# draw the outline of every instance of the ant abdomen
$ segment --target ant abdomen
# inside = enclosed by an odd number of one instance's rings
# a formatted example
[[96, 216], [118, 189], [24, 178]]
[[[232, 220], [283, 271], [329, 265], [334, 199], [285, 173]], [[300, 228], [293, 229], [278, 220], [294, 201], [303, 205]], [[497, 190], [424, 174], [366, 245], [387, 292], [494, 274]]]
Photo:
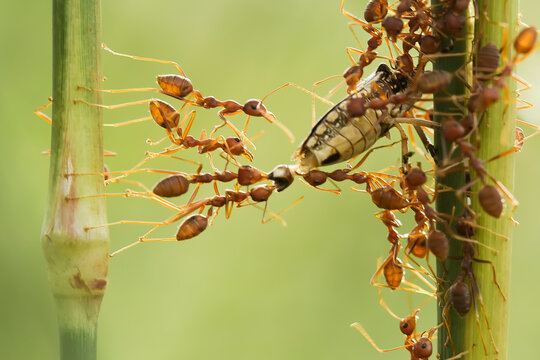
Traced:
[[153, 190], [153, 193], [159, 196], [164, 197], [174, 197], [179, 196], [187, 192], [189, 188], [189, 181], [182, 175], [173, 175], [162, 180], [156, 184]]
[[430, 250], [438, 259], [443, 260], [447, 258], [449, 251], [449, 245], [448, 240], [446, 236], [443, 232], [437, 230], [433, 230], [427, 237], [427, 245]]
[[202, 233], [206, 229], [208, 224], [208, 220], [206, 216], [199, 214], [195, 214], [186, 219], [180, 226], [176, 236], [176, 239], [179, 241], [189, 239], [194, 237]]
[[398, 258], [396, 258], [395, 261], [392, 259], [384, 266], [383, 273], [386, 281], [388, 285], [391, 289], [396, 289], [400, 285], [403, 278], [404, 272], [402, 265], [402, 261]]
[[451, 286], [450, 291], [450, 300], [454, 308], [459, 315], [463, 317], [466, 313], [467, 314], [471, 306], [471, 294], [468, 285], [462, 281], [458, 281]]
[[491, 185], [486, 185], [479, 191], [478, 195], [480, 204], [485, 212], [494, 217], [499, 218], [502, 213], [503, 209], [503, 204], [501, 196], [498, 191], [497, 188]]
[[405, 208], [410, 205], [408, 201], [396, 190], [389, 186], [378, 188], [371, 192], [371, 197], [373, 202], [377, 207], [388, 210], [399, 210]]
[[180, 115], [173, 106], [164, 101], [157, 99], [155, 99], [149, 102], [149, 107], [151, 115], [154, 120], [157, 124], [163, 128], [168, 129], [172, 129], [177, 127], [179, 121]]
[[167, 75], [159, 75], [157, 78], [158, 85], [162, 88], [163, 91], [169, 94], [182, 98], [184, 98], [193, 92], [193, 86], [191, 80], [183, 76], [172, 74]]

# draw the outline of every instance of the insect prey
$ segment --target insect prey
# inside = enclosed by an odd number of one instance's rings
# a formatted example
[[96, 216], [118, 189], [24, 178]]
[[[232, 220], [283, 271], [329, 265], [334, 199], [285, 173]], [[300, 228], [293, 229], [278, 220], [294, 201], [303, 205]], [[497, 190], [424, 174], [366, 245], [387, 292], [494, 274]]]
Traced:
[[341, 101], [327, 112], [317, 123], [292, 157], [298, 161], [297, 173], [303, 174], [317, 167], [346, 161], [367, 150], [380, 138], [386, 135], [391, 128], [397, 125], [396, 118], [402, 117], [410, 108], [406, 96], [399, 96], [411, 91], [411, 80], [397, 71], [392, 71], [386, 64], [380, 64], [376, 71], [357, 85], [357, 91]]

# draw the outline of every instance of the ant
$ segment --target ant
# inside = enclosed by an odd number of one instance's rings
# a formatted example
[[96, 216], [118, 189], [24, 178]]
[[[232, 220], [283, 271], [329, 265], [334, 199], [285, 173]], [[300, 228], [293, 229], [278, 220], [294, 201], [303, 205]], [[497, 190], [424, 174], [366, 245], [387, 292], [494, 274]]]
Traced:
[[[475, 322], [478, 329], [486, 357], [488, 353], [484, 338], [481, 331], [478, 309], [482, 311], [494, 350], [498, 353], [491, 329], [489, 321], [485, 312], [483, 300], [475, 273], [473, 267], [473, 262], [488, 264], [491, 266], [493, 281], [497, 287], [502, 299], [506, 302], [506, 298], [496, 278], [496, 271], [494, 265], [491, 261], [476, 258], [476, 251], [473, 243], [464, 241], [462, 244], [462, 257], [449, 257], [450, 259], [461, 260], [461, 272], [447, 291], [444, 298], [446, 304], [443, 310], [443, 317], [449, 331], [446, 317], [451, 305], [462, 318], [469, 312], [471, 305], [474, 305], [475, 317]], [[477, 226], [470, 210], [466, 209], [464, 214], [459, 220], [456, 227], [456, 231], [462, 236], [469, 238], [475, 235]], [[466, 278], [470, 281], [465, 282]]]
[[[217, 125], [211, 133], [210, 137], [220, 128], [226, 125], [230, 127], [238, 137], [243, 137], [249, 121], [249, 116], [262, 117], [271, 123], [274, 123], [284, 131], [291, 140], [291, 142], [295, 140], [292, 134], [285, 126], [278, 121], [274, 114], [267, 110], [261, 100], [257, 99], [250, 99], [243, 105], [233, 100], [221, 101], [212, 96], [204, 97], [200, 91], [194, 89], [192, 82], [185, 74], [179, 64], [173, 61], [136, 56], [120, 53], [112, 50], [103, 43], [102, 48], [114, 55], [130, 58], [136, 60], [161, 63], [174, 65], [181, 75], [171, 74], [157, 76], [157, 83], [161, 89], [151, 88], [118, 89], [112, 90], [98, 90], [92, 89], [82, 86], [79, 87], [89, 91], [97, 91], [107, 93], [141, 92], [146, 91], [151, 91], [163, 94], [174, 98], [192, 106], [202, 107], [206, 109], [219, 108], [223, 108], [217, 112], [219, 117], [223, 122], [221, 125]], [[240, 113], [245, 113], [248, 117], [242, 133], [233, 125], [227, 121], [226, 116], [232, 116]], [[88, 104], [111, 109], [132, 105], [150, 102], [154, 100], [151, 99], [109, 106], [98, 104]], [[79, 102], [86, 102], [83, 100], [75, 100]], [[194, 100], [188, 98], [193, 96]]]
[[[383, 349], [379, 348], [361, 324], [357, 322], [350, 325], [352, 327], [359, 331], [378, 352], [383, 353], [402, 349], [406, 349], [410, 354], [412, 360], [421, 360], [428, 359], [432, 354], [433, 350], [432, 339], [435, 333], [442, 324], [439, 325], [427, 331], [417, 334], [416, 332], [416, 322], [418, 317], [417, 315], [423, 305], [433, 297], [429, 298], [421, 305], [409, 315], [403, 318], [398, 317], [388, 306], [384, 301], [380, 289], [379, 290], [379, 303], [390, 315], [399, 321], [399, 327], [400, 331], [405, 337], [405, 345], [389, 349]], [[456, 360], [462, 357], [471, 351], [469, 350], [456, 355], [446, 360]]]
[[[236, 138], [226, 138], [220, 137], [216, 139], [209, 138], [202, 140], [197, 140], [188, 134], [194, 120], [196, 113], [193, 111], [188, 114], [189, 120], [185, 130], [178, 126], [179, 116], [177, 111], [170, 105], [163, 101], [154, 99], [150, 103], [150, 111], [153, 118], [157, 124], [166, 129], [170, 139], [173, 144], [186, 148], [199, 147], [199, 153], [205, 153], [213, 151], [217, 149], [221, 149], [227, 154], [231, 156], [244, 156], [248, 161], [252, 161], [253, 155], [249, 152], [240, 139]], [[173, 130], [177, 130], [178, 138], [174, 136]]]

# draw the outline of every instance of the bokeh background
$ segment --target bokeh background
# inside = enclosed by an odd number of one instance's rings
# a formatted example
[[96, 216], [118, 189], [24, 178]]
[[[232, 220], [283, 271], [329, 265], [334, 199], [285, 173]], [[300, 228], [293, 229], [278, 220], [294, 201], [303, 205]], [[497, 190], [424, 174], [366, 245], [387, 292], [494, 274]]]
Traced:
[[[252, 207], [238, 209], [228, 221], [221, 213], [214, 225], [196, 239], [180, 243], [143, 244], [111, 260], [110, 285], [103, 303], [99, 331], [99, 359], [107, 359], [401, 359], [408, 356], [403, 350], [380, 355], [348, 324], [359, 320], [381, 347], [401, 346], [403, 339], [394, 320], [378, 305], [377, 290], [368, 284], [378, 258], [388, 254], [385, 228], [373, 215], [377, 210], [366, 195], [345, 190], [341, 196], [310, 189], [297, 181], [291, 188], [270, 200], [269, 209], [277, 212], [302, 195], [306, 198], [283, 216], [289, 225], [283, 227], [276, 221], [261, 225], [262, 212]], [[344, 48], [357, 45], [339, 10], [339, 0], [319, 2], [305, 0], [247, 1], [118, 1], [103, 1], [103, 41], [117, 51], [178, 61], [203, 94], [242, 101], [263, 95], [289, 81], [310, 88], [315, 81], [342, 72], [349, 64]], [[45, 207], [49, 158], [40, 152], [49, 149], [50, 125], [33, 115], [32, 110], [44, 104], [51, 93], [51, 5], [49, 1], [5, 2], [0, 3], [0, 36], [2, 47], [0, 61], [0, 122], [2, 129], [1, 223], [0, 258], [0, 359], [55, 359], [59, 357], [55, 310], [40, 244], [40, 229]], [[540, 138], [533, 139], [516, 158], [516, 197], [522, 202], [515, 216], [521, 223], [515, 230], [510, 306], [510, 358], [522, 358], [533, 353], [540, 313], [536, 310], [540, 291], [534, 282], [539, 249], [538, 192]], [[256, 167], [267, 170], [287, 161], [311, 126], [311, 97], [290, 87], [274, 95], [265, 103], [298, 137], [293, 144], [274, 126], [255, 118], [248, 131], [252, 135], [265, 131], [256, 142]], [[126, 169], [142, 159], [146, 150], [160, 150], [160, 146], [149, 148], [145, 139], [159, 139], [161, 132], [149, 121], [127, 127], [106, 129], [106, 148], [120, 155], [105, 160], [112, 170]], [[175, 73], [174, 67], [119, 58], [103, 52], [104, 89], [153, 86], [156, 74]], [[161, 220], [170, 214], [149, 201], [118, 198], [109, 200], [109, 219]], [[540, 74], [536, 65], [540, 58], [538, 51], [519, 66], [518, 73], [534, 86], [522, 96], [539, 105]], [[404, 317], [425, 298], [400, 292], [384, 291], [384, 297], [395, 312]], [[111, 228], [112, 250], [136, 240], [146, 228], [137, 224]], [[398, 148], [376, 151], [363, 168], [373, 171], [400, 164]], [[105, 111], [106, 122], [117, 122], [146, 116], [146, 106]], [[214, 111], [198, 111], [194, 135], [218, 122]], [[428, 329], [436, 324], [433, 300], [420, 313], [419, 329]], [[531, 0], [521, 1], [523, 21], [533, 24], [540, 6]], [[141, 99], [144, 94], [103, 96], [106, 104]], [[153, 165], [193, 172], [193, 166], [178, 161]], [[521, 119], [538, 124], [536, 107], [518, 113]], [[350, 2], [347, 7], [361, 16], [365, 1]], [[137, 177], [150, 186], [160, 177], [147, 173]], [[323, 94], [338, 83], [336, 79], [317, 90]], [[177, 230], [174, 224], [161, 234], [171, 236]], [[184, 156], [207, 161], [187, 150]], [[406, 226], [411, 224], [410, 214], [401, 217]], [[317, 105], [318, 116], [327, 107]], [[241, 124], [244, 118], [237, 115], [236, 124]], [[334, 100], [344, 95], [343, 88]]]

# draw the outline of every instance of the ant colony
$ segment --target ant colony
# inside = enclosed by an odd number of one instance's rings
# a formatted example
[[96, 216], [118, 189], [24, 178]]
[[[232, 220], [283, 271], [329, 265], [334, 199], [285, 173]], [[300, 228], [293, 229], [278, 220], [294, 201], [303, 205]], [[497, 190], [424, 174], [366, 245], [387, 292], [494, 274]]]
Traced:
[[[301, 199], [276, 214], [266, 210], [271, 195], [284, 191], [298, 178], [309, 187], [328, 192], [341, 193], [336, 183], [348, 183], [353, 190], [368, 193], [374, 205], [380, 209], [376, 216], [386, 228], [390, 245], [388, 256], [379, 263], [370, 283], [379, 288], [379, 302], [388, 313], [399, 321], [401, 333], [405, 336], [405, 345], [386, 350], [378, 347], [361, 324], [352, 324], [380, 353], [404, 348], [412, 359], [428, 359], [433, 353], [432, 340], [440, 328], [448, 334], [447, 345], [453, 347], [449, 317], [451, 310], [463, 317], [473, 309], [482, 344], [477, 344], [486, 355], [497, 350], [473, 264], [490, 267], [500, 297], [506, 301], [503, 289], [497, 281], [497, 270], [492, 262], [478, 256], [478, 247], [495, 254], [499, 251], [474, 239], [478, 230], [491, 231], [477, 224], [478, 216], [511, 217], [517, 202], [505, 185], [489, 172], [486, 165], [519, 151], [525, 138], [523, 131], [517, 127], [515, 145], [488, 159], [479, 158], [479, 145], [473, 141], [490, 107], [499, 102], [509, 107], [507, 82], [511, 79], [514, 66], [536, 49], [536, 28], [524, 27], [512, 41], [513, 48], [500, 48], [484, 39], [471, 41], [472, 53], [466, 54], [454, 50], [463, 39], [462, 32], [468, 17], [487, 16], [469, 0], [442, 1], [439, 6], [430, 6], [426, 0], [401, 0], [389, 5], [386, 0], [372, 0], [367, 3], [362, 19], [347, 10], [342, 0], [340, 10], [353, 26], [362, 28], [368, 35], [366, 50], [346, 49], [352, 64], [344, 73], [342, 81], [347, 87], [345, 98], [335, 103], [293, 83], [287, 83], [260, 99], [250, 99], [243, 103], [202, 95], [178, 63], [118, 53], [103, 44], [103, 49], [114, 55], [142, 61], [163, 63], [175, 66], [179, 74], [157, 75], [158, 88], [99, 90], [79, 86], [82, 90], [112, 93], [153, 92], [177, 102], [174, 106], [163, 100], [152, 98], [115, 105], [85, 104], [112, 109], [138, 104], [148, 104], [150, 117], [111, 125], [115, 127], [152, 118], [164, 133], [163, 138], [152, 145], [168, 142], [162, 151], [147, 153], [146, 157], [130, 169], [118, 171], [104, 170], [105, 184], [125, 183], [138, 188], [120, 193], [108, 193], [103, 196], [137, 197], [155, 202], [172, 212], [169, 217], [160, 221], [118, 221], [96, 227], [124, 224], [144, 224], [151, 228], [135, 241], [113, 252], [111, 257], [144, 242], [188, 240], [202, 234], [221, 212], [228, 219], [235, 209], [254, 206], [263, 209], [262, 223], [274, 220], [283, 222], [282, 215]], [[314, 125], [292, 156], [293, 163], [277, 159], [273, 169], [265, 172], [253, 166], [255, 146], [247, 134], [250, 117], [260, 117], [278, 126], [290, 140], [294, 141], [293, 133], [264, 104], [270, 95], [288, 86], [295, 87], [328, 104], [328, 110]], [[175, 158], [188, 149], [194, 149], [208, 159], [212, 171], [203, 173], [204, 164], [190, 161], [198, 167], [193, 173], [144, 167], [157, 158]], [[403, 319], [397, 316], [383, 300], [382, 287], [427, 295], [427, 300]], [[397, 172], [359, 170], [374, 150], [396, 146], [400, 148], [400, 163]], [[441, 323], [425, 331], [417, 331], [416, 322], [420, 308], [431, 299], [438, 299], [443, 308]], [[210, 133], [190, 134], [197, 112], [207, 109], [217, 109], [217, 121]], [[435, 198], [449, 192], [462, 203], [460, 212], [448, 213], [436, 210]], [[452, 74], [433, 66], [440, 58], [463, 57], [466, 65]], [[461, 264], [461, 271], [453, 279], [444, 277], [433, 268], [434, 263], [444, 267], [448, 260]], [[141, 182], [129, 179], [133, 173], [162, 173], [164, 178], [151, 188]], [[457, 172], [465, 173], [466, 182], [458, 189], [445, 185], [445, 177]], [[151, 237], [155, 230], [176, 223], [180, 223], [168, 239]], [[406, 234], [397, 230], [403, 225], [395, 215], [412, 214], [414, 225]], [[397, 131], [400, 140], [386, 144], [379, 140], [387, 137], [390, 131]], [[212, 183], [213, 196], [199, 196], [200, 188]], [[466, 90], [461, 96], [447, 90], [456, 84]], [[459, 244], [461, 251], [458, 257], [450, 253], [451, 243]], [[450, 359], [463, 358], [471, 349], [456, 351]], [[381, 61], [369, 76], [363, 70], [375, 61]], [[213, 159], [218, 155], [225, 160], [225, 168], [219, 169]], [[410, 163], [412, 155], [423, 157], [424, 165]], [[238, 127], [231, 120], [245, 115], [244, 126]], [[479, 203], [483, 213], [475, 212], [470, 204], [473, 199]], [[52, 121], [42, 112], [49, 104], [35, 111], [41, 118]], [[447, 103], [447, 111], [439, 111], [438, 103]], [[377, 54], [386, 47], [392, 57]], [[325, 171], [327, 165], [338, 165], [337, 170]], [[412, 278], [404, 278], [408, 269]], [[504, 241], [505, 236], [492, 232]], [[224, 190], [225, 183], [233, 184]]]

